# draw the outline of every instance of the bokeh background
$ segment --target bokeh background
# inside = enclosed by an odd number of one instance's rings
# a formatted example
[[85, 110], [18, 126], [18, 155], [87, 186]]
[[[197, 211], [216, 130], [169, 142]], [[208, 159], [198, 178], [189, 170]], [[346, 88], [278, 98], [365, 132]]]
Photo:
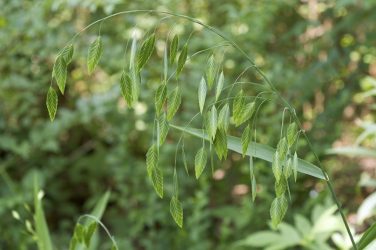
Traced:
[[[185, 144], [191, 175], [187, 176], [178, 156], [180, 196], [184, 209], [184, 229], [178, 229], [169, 213], [169, 198], [172, 192], [172, 174], [176, 145], [181, 133], [171, 130], [160, 157], [165, 177], [166, 199], [158, 199], [146, 174], [145, 154], [151, 143], [154, 110], [151, 100], [162, 73], [163, 44], [169, 32], [178, 33], [184, 42], [193, 31], [188, 54], [222, 43], [219, 38], [183, 20], [167, 18], [157, 28], [157, 49], [144, 71], [146, 82], [142, 90], [141, 99], [134, 110], [129, 110], [122, 99], [118, 85], [126, 42], [135, 32], [141, 36], [153, 29], [162, 16], [144, 14], [119, 16], [102, 23], [101, 32], [104, 43], [104, 54], [95, 73], [89, 77], [86, 68], [87, 46], [98, 33], [98, 26], [89, 29], [76, 39], [74, 61], [69, 65], [67, 90], [65, 96], [59, 96], [59, 108], [55, 122], [50, 123], [45, 105], [45, 98], [51, 79], [51, 72], [55, 57], [75, 33], [97, 19], [123, 10], [144, 9], [168, 10], [197, 18], [227, 34], [250, 55], [276, 86], [283, 96], [292, 103], [320, 158], [332, 178], [337, 194], [355, 234], [360, 234], [375, 221], [376, 118], [376, 1], [372, 0], [283, 0], [279, 1], [167, 0], [144, 1], [98, 0], [0, 0], [0, 249], [36, 249], [35, 240], [25, 226], [25, 220], [32, 221], [32, 175], [38, 173], [45, 194], [43, 201], [47, 220], [56, 249], [67, 249], [76, 220], [81, 214], [88, 213], [102, 194], [110, 188], [111, 196], [102, 220], [115, 237], [121, 249], [266, 249], [348, 249], [349, 244], [325, 183], [301, 174], [297, 183], [290, 185], [291, 203], [282, 228], [276, 232], [271, 231], [269, 225], [269, 208], [274, 195], [274, 179], [267, 162], [255, 161], [258, 193], [255, 203], [251, 201], [248, 161], [232, 152], [224, 163], [216, 162], [213, 175], [208, 167], [198, 182], [193, 178], [193, 159], [200, 141], [187, 136]], [[180, 80], [184, 86], [182, 107], [172, 123], [183, 125], [198, 111], [196, 96], [198, 83], [209, 54], [204, 52], [186, 66]], [[258, 136], [260, 141], [275, 146], [279, 135], [283, 108], [273, 101], [264, 106], [258, 120]], [[233, 80], [249, 65], [244, 57], [231, 48], [222, 47], [215, 50], [224, 55], [223, 66], [227, 78]], [[300, 155], [311, 162], [314, 158], [305, 142], [300, 140]], [[110, 240], [102, 234], [97, 249], [110, 249]], [[249, 74], [245, 80], [258, 81], [257, 76]]]

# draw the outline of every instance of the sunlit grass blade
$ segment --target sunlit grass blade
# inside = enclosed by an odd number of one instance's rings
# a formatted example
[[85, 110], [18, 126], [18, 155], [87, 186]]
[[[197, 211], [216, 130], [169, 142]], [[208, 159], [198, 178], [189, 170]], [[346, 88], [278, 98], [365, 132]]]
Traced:
[[[267, 145], [262, 144], [254, 142], [251, 142], [247, 150], [246, 155], [261, 159], [270, 162], [272, 162], [276, 149], [273, 148]], [[312, 176], [321, 179], [325, 180], [325, 176], [323, 174], [322, 170], [313, 164], [301, 159], [298, 159], [298, 172]], [[202, 139], [209, 140], [209, 138], [206, 133], [199, 129], [192, 128], [188, 127], [186, 128], [170, 124], [170, 128], [174, 128], [192, 135]], [[228, 145], [228, 149], [236, 152], [242, 155], [242, 147], [240, 138], [232, 136], [227, 136]]]

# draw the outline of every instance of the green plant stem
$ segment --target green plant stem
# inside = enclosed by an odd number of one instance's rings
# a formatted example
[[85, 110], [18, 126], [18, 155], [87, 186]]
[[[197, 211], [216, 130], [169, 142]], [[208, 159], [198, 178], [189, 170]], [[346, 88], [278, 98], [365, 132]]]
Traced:
[[296, 114], [295, 110], [289, 102], [279, 93], [274, 84], [269, 80], [261, 69], [257, 67], [253, 60], [240, 46], [214, 27], [207, 25], [196, 19], [185, 15], [170, 12], [166, 11], [152, 10], [129, 10], [127, 11], [121, 11], [97, 20], [91, 23], [73, 36], [73, 38], [67, 43], [70, 43], [78, 36], [83, 32], [98, 23], [104, 21], [113, 17], [125, 14], [145, 13], [156, 14], [163, 14], [172, 16], [188, 20], [192, 22], [200, 25], [223, 39], [229, 43], [249, 61], [256, 72], [262, 77], [265, 82], [277, 96], [282, 103], [286, 107], [287, 107], [293, 116], [294, 120], [303, 132], [304, 137], [307, 142], [310, 149], [312, 151], [320, 169], [325, 177], [326, 182], [330, 192], [336, 204], [351, 241], [354, 249], [356, 250], [358, 249], [356, 245], [345, 216], [342, 210], [342, 207], [334, 191], [333, 186], [330, 179], [323, 166], [318, 156], [315, 152], [313, 146], [310, 141], [307, 135], [303, 129], [301, 124]]

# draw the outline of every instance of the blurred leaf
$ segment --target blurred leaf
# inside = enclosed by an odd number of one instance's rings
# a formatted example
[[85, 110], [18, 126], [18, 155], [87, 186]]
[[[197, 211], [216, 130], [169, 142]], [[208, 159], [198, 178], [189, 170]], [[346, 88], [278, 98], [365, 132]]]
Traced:
[[376, 223], [374, 223], [371, 227], [367, 229], [367, 230], [363, 235], [359, 241], [357, 245], [358, 246], [358, 250], [360, 250], [364, 249], [371, 243], [376, 239]]
[[37, 174], [35, 174], [34, 177], [34, 212], [35, 232], [36, 232], [38, 248], [41, 250], [53, 250], [53, 247], [50, 234], [44, 213], [42, 202], [42, 198], [43, 198], [41, 191], [39, 187], [39, 182]]
[[357, 157], [376, 157], [376, 152], [375, 150], [362, 147], [351, 146], [349, 147], [342, 147], [330, 149], [325, 152], [328, 154], [334, 154], [350, 156]]

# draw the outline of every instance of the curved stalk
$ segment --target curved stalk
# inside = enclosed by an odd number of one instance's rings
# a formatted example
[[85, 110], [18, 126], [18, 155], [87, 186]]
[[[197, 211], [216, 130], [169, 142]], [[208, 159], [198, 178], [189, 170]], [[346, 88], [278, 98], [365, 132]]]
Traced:
[[299, 120], [296, 114], [295, 110], [292, 106], [278, 91], [273, 83], [267, 78], [265, 74], [261, 69], [257, 67], [253, 60], [239, 45], [220, 31], [215, 28], [200, 21], [192, 17], [167, 11], [151, 10], [129, 10], [115, 13], [97, 20], [91, 23], [75, 34], [72, 38], [67, 44], [71, 42], [82, 33], [91, 27], [106, 20], [116, 16], [128, 14], [142, 13], [157, 14], [162, 14], [184, 19], [197, 24], [201, 26], [215, 34], [220, 37], [234, 47], [238, 52], [244, 56], [254, 69], [256, 73], [258, 73], [278, 98], [285, 107], [289, 110], [292, 115], [294, 120], [302, 132], [303, 135], [318, 164], [318, 166], [321, 170], [326, 182], [330, 192], [337, 206], [343, 222], [354, 249], [356, 250], [358, 249], [351, 232], [345, 216], [342, 210], [342, 206], [337, 197], [334, 191], [333, 185], [320, 160], [318, 156], [315, 152], [312, 144], [310, 141], [308, 136], [302, 128], [302, 125]]

